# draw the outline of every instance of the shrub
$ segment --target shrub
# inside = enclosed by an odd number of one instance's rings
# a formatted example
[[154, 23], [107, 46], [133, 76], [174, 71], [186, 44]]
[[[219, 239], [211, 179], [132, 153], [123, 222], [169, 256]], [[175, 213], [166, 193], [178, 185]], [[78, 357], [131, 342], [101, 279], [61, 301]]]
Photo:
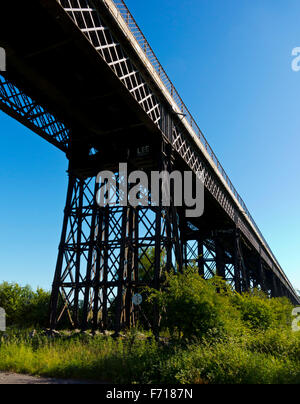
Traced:
[[36, 292], [32, 294], [30, 301], [27, 306], [25, 306], [24, 320], [26, 325], [40, 327], [48, 327], [49, 316], [50, 293], [45, 291], [39, 287]]
[[235, 341], [231, 341], [226, 343], [222, 342], [214, 344], [202, 342], [201, 344], [194, 344], [188, 347], [188, 349], [179, 351], [168, 359], [164, 364], [161, 375], [161, 380], [166, 383], [197, 384], [270, 384], [299, 383], [300, 379], [300, 369], [299, 362], [258, 352], [247, 350], [244, 345]]
[[[147, 289], [150, 296], [148, 304], [158, 304], [162, 310], [162, 325], [165, 337], [160, 342], [156, 341], [151, 332], [147, 333], [134, 329], [117, 339], [98, 335], [91, 337], [85, 334], [80, 334], [63, 331], [54, 339], [46, 337], [43, 332], [37, 332], [34, 336], [24, 329], [9, 329], [7, 334], [0, 336], [0, 370], [67, 378], [93, 379], [115, 383], [169, 383], [233, 384], [284, 383], [300, 383], [300, 333], [293, 333], [290, 326], [292, 306], [287, 299], [269, 299], [261, 291], [253, 291], [242, 296], [233, 291], [225, 282], [218, 278], [205, 281], [194, 271], [188, 271], [183, 274], [167, 276], [167, 280], [161, 291]], [[9, 321], [32, 324], [41, 324], [42, 319], [47, 317], [49, 294], [39, 289], [35, 293], [29, 287], [23, 288], [17, 285], [4, 284], [0, 286], [0, 302], [9, 312]], [[166, 337], [175, 333], [182, 339]]]
[[261, 291], [255, 290], [241, 295], [236, 294], [232, 300], [232, 304], [240, 310], [241, 319], [247, 327], [253, 330], [267, 330], [273, 327], [286, 327], [291, 325], [291, 313], [293, 307], [287, 298], [276, 298], [270, 299]]
[[17, 284], [4, 282], [0, 286], [0, 307], [5, 309], [7, 317], [7, 325], [9, 326], [14, 325], [22, 327], [31, 326], [47, 326], [50, 298], [50, 294], [39, 288], [35, 293], [29, 286], [22, 287]]
[[270, 328], [274, 324], [275, 320], [275, 314], [272, 309], [272, 308], [267, 299], [264, 299], [259, 296], [253, 296], [246, 294], [247, 295], [240, 296], [238, 300], [238, 307], [241, 313], [242, 320], [249, 328], [254, 329], [259, 329], [266, 330]]
[[264, 331], [274, 328], [291, 328], [291, 319], [292, 306], [287, 298], [269, 298], [262, 291], [256, 290], [240, 295], [232, 290], [222, 279], [215, 277], [209, 280], [204, 280], [195, 270], [189, 269], [182, 274], [166, 275], [167, 279], [161, 291], [150, 290], [149, 301], [158, 305], [162, 313], [162, 328], [168, 330], [171, 335], [182, 336], [186, 339], [207, 337], [209, 336], [215, 338], [220, 337], [224, 338], [239, 337], [255, 332]]
[[[167, 275], [167, 279], [162, 291], [151, 290], [149, 301], [158, 304], [162, 313], [162, 327], [168, 329], [171, 335], [176, 335], [188, 339], [194, 337], [201, 338], [208, 334], [216, 336], [220, 335], [225, 331], [228, 317], [237, 318], [237, 314], [236, 310], [228, 305], [228, 299], [225, 295], [233, 293], [221, 279], [215, 278], [207, 281], [202, 278], [194, 271], [187, 271], [182, 274], [172, 275]], [[220, 290], [220, 293], [216, 293], [216, 288]]]
[[291, 303], [288, 298], [284, 297], [282, 298], [277, 298], [269, 299], [269, 303], [272, 310], [275, 316], [275, 322], [274, 326], [281, 327], [287, 327], [290, 329], [292, 322], [292, 318], [291, 314], [293, 309], [293, 305]]

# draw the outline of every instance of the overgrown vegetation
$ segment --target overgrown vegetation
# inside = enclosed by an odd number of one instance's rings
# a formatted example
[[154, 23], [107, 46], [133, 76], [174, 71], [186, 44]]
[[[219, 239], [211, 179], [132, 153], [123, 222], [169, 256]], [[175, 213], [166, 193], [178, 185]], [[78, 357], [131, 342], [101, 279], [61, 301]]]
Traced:
[[224, 337], [242, 335], [250, 331], [265, 331], [271, 328], [282, 329], [291, 327], [291, 315], [293, 307], [287, 298], [270, 299], [262, 292], [257, 290], [241, 295], [235, 292], [220, 278], [216, 277], [209, 280], [205, 280], [199, 276], [197, 272], [190, 270], [182, 274], [168, 275], [162, 291], [150, 290], [150, 302], [159, 304], [162, 315], [162, 328], [170, 331], [172, 335], [177, 334], [178, 338], [185, 339], [202, 338], [212, 334], [216, 337]]
[[31, 326], [36, 327], [43, 327], [47, 326], [49, 310], [50, 295], [51, 294], [38, 287], [37, 291], [33, 291], [29, 286], [21, 287], [20, 285], [11, 283], [3, 282], [5, 283], [0, 284], [0, 306], [6, 310], [7, 320], [7, 325], [10, 326], [27, 327]]
[[[261, 383], [300, 383], [300, 334], [291, 331], [292, 307], [287, 299], [269, 299], [258, 290], [241, 296], [232, 291], [223, 281], [217, 278], [205, 281], [192, 271], [182, 275], [168, 276], [162, 292], [147, 290], [151, 304], [159, 304], [162, 312], [161, 332], [163, 337], [160, 342], [156, 342], [150, 332], [136, 329], [129, 331], [121, 339], [115, 340], [108, 336], [98, 335], [92, 337], [88, 335], [64, 332], [59, 337], [49, 338], [40, 331], [34, 336], [30, 336], [30, 330], [10, 329], [6, 336], [1, 336], [0, 353], [0, 370], [11, 371], [46, 376], [89, 379], [118, 383], [248, 383], [252, 384]], [[0, 285], [0, 306], [5, 302], [17, 302], [17, 298], [7, 299], [7, 283], [4, 288]], [[11, 311], [10, 318], [21, 319], [14, 303], [15, 310]], [[30, 297], [27, 308], [37, 300]], [[5, 289], [6, 301], [1, 295]]]

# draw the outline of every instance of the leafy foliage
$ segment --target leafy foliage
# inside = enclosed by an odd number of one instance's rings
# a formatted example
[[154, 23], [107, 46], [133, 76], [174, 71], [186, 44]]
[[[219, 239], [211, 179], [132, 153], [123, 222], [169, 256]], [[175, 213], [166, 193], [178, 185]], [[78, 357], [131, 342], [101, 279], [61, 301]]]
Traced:
[[39, 287], [35, 293], [29, 286], [22, 287], [17, 284], [4, 282], [0, 286], [0, 307], [4, 308], [6, 312], [8, 325], [14, 325], [23, 327], [26, 326], [47, 326], [49, 308], [50, 294]]
[[254, 290], [254, 291], [240, 295], [236, 294], [234, 299], [232, 301], [233, 305], [238, 308], [242, 320], [246, 326], [254, 330], [267, 330], [273, 327], [284, 327], [291, 324], [291, 313], [293, 308], [288, 299], [284, 298], [269, 299], [263, 292]]
[[[200, 338], [209, 333], [220, 334], [225, 327], [226, 321], [226, 317], [230, 314], [237, 317], [231, 307], [226, 307], [226, 301], [225, 296], [232, 293], [224, 281], [218, 278], [216, 278], [206, 281], [195, 272], [191, 270], [177, 275], [168, 275], [162, 291], [152, 290], [149, 298], [150, 302], [158, 304], [163, 314], [162, 319], [162, 327], [168, 329], [171, 335], [183, 336], [183, 338], [188, 339], [195, 337]], [[217, 287], [222, 293], [216, 293]]]
[[[292, 307], [287, 299], [269, 299], [260, 291], [255, 290], [242, 295], [237, 294], [222, 280], [217, 277], [205, 282], [194, 270], [187, 270], [184, 274], [168, 275], [161, 291], [148, 289], [149, 300], [148, 305], [159, 305], [162, 311], [161, 334], [162, 338], [160, 342], [156, 341], [151, 333], [135, 329], [116, 340], [106, 336], [97, 335], [93, 337], [64, 331], [56, 338], [52, 339], [39, 332], [32, 337], [29, 331], [12, 329], [4, 336], [0, 337], [0, 370], [56, 377], [89, 379], [115, 383], [220, 384], [296, 384], [300, 383], [300, 334], [291, 331]], [[48, 308], [49, 294], [41, 290], [34, 292], [29, 287], [23, 288], [17, 285], [4, 284], [0, 286], [0, 304], [7, 310], [10, 324], [40, 324]]]
[[163, 330], [168, 330], [171, 334], [184, 339], [201, 338], [214, 335], [214, 337], [239, 335], [246, 334], [252, 331], [265, 331], [275, 327], [285, 328], [291, 324], [291, 313], [293, 308], [288, 299], [284, 298], [269, 299], [263, 292], [256, 290], [240, 295], [231, 289], [225, 281], [217, 277], [207, 280], [200, 277], [196, 271], [190, 269], [181, 274], [167, 275], [167, 280], [160, 291], [150, 289], [149, 302], [158, 304], [162, 312], [162, 321], [161, 325]]

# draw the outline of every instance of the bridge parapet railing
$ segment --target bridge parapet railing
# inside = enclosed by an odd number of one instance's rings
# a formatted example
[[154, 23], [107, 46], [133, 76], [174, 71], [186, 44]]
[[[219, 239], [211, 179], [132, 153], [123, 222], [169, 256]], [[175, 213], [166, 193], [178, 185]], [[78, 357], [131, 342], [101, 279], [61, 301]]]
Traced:
[[277, 265], [281, 268], [272, 251], [250, 213], [244, 201], [233, 185], [230, 179], [222, 165], [209, 144], [206, 138], [191, 114], [165, 70], [160, 63], [154, 52], [137, 23], [123, 0], [113, 0], [114, 3], [123, 19], [140, 46], [149, 61], [159, 76], [165, 87], [193, 130], [195, 132], [222, 176], [242, 208], [243, 212], [251, 222], [265, 244]]

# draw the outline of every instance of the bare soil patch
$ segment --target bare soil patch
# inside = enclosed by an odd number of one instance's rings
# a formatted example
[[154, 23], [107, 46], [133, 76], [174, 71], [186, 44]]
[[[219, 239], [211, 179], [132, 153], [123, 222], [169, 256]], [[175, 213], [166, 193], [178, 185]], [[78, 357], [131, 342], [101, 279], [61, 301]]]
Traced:
[[44, 378], [36, 377], [25, 375], [20, 375], [12, 373], [0, 372], [0, 385], [12, 385], [16, 384], [23, 385], [33, 385], [37, 384], [46, 385], [52, 385], [50, 384], [56, 385], [56, 384], [60, 385], [91, 384], [103, 384], [100, 382], [85, 381], [75, 380], [68, 380], [48, 378]]

